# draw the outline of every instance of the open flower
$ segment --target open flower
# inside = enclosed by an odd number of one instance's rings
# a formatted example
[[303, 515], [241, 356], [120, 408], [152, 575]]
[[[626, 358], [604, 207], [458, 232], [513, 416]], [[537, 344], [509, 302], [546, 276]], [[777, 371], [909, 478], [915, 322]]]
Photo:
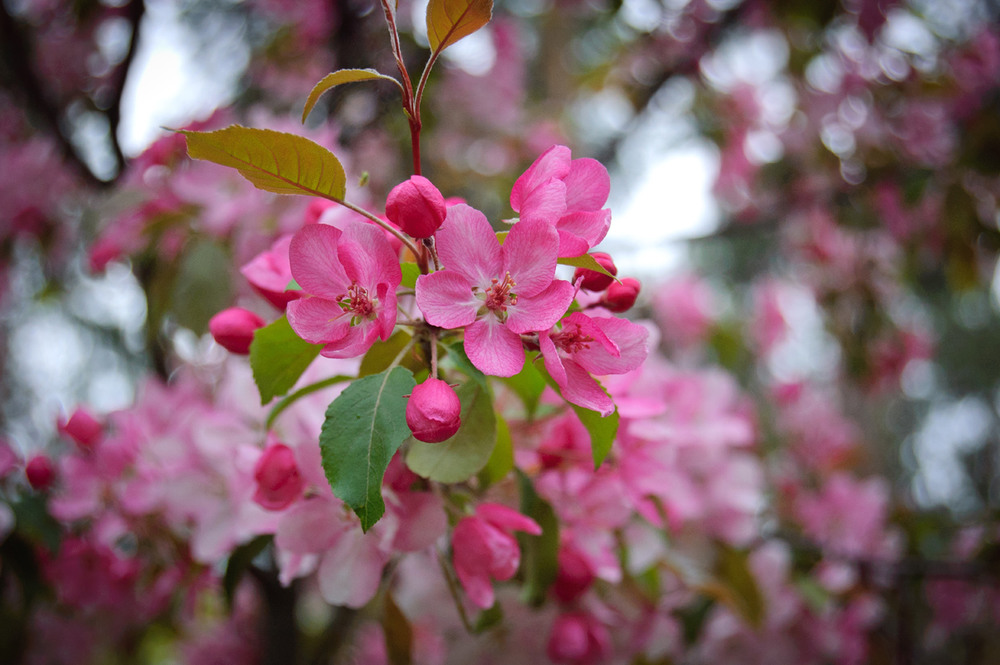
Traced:
[[512, 189], [510, 199], [511, 207], [520, 214], [520, 222], [543, 221], [555, 227], [559, 236], [559, 257], [572, 257], [582, 255], [604, 238], [610, 226], [611, 212], [602, 206], [606, 203], [610, 190], [610, 179], [606, 168], [596, 160], [586, 158], [572, 160], [569, 147], [556, 145], [545, 152], [517, 179]]
[[643, 327], [623, 319], [616, 318], [590, 317], [577, 311], [563, 321], [561, 330], [553, 329], [539, 334], [539, 343], [546, 369], [559, 386], [565, 399], [574, 404], [597, 411], [606, 416], [614, 411], [614, 403], [591, 375], [622, 374], [637, 368], [647, 356], [646, 341], [648, 333]]
[[322, 355], [335, 358], [348, 358], [363, 354], [377, 338], [388, 339], [396, 322], [396, 289], [401, 281], [401, 272], [397, 258], [382, 230], [365, 222], [349, 222], [342, 231], [329, 225], [317, 224], [304, 227], [293, 236], [289, 250], [292, 276], [309, 297], [289, 303], [287, 310], [288, 320], [295, 332], [306, 341], [325, 344]]
[[520, 334], [549, 329], [564, 314], [573, 297], [573, 286], [564, 280], [554, 280], [557, 257], [558, 238], [553, 226], [543, 222], [520, 222], [512, 228], [502, 247], [482, 212], [465, 205], [457, 205], [448, 209], [446, 221], [435, 235], [438, 251], [445, 269], [418, 278], [416, 285], [416, 301], [428, 323], [445, 328], [466, 327], [464, 345], [471, 362], [484, 373], [497, 376], [513, 376], [523, 368], [524, 355]]

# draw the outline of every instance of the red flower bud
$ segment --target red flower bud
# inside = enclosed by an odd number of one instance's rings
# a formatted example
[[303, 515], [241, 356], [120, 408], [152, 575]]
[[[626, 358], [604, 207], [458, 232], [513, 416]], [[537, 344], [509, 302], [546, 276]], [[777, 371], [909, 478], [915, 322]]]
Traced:
[[563, 546], [558, 553], [558, 567], [556, 579], [552, 587], [554, 595], [562, 602], [568, 604], [573, 602], [579, 598], [588, 590], [595, 580], [595, 574], [589, 562], [579, 550], [571, 546]]
[[92, 448], [99, 443], [103, 436], [103, 424], [88, 411], [82, 408], [77, 408], [65, 423], [61, 421], [56, 424], [60, 433], [76, 442], [81, 448], [86, 449]]
[[444, 221], [447, 211], [443, 195], [428, 179], [418, 175], [414, 175], [391, 190], [388, 196], [386, 206], [386, 217], [405, 232], [415, 238], [426, 238], [432, 236]]
[[294, 453], [287, 445], [278, 443], [267, 448], [258, 460], [253, 474], [258, 485], [252, 500], [268, 510], [281, 510], [295, 501], [302, 494], [305, 483], [298, 470]]
[[248, 355], [254, 332], [265, 325], [265, 321], [251, 311], [242, 308], [232, 307], [217, 313], [209, 322], [209, 330], [216, 342], [229, 351], [236, 354]]
[[635, 303], [641, 287], [640, 282], [634, 278], [624, 278], [619, 282], [613, 283], [609, 286], [601, 304], [609, 310], [618, 313], [624, 312], [631, 308]]
[[607, 253], [599, 252], [594, 252], [591, 255], [599, 265], [609, 272], [612, 276], [605, 275], [596, 271], [583, 268], [577, 268], [573, 278], [574, 283], [582, 277], [581, 287], [587, 290], [597, 292], [607, 289], [614, 281], [613, 275], [617, 275], [617, 269], [611, 257]]
[[422, 442], [435, 443], [443, 441], [454, 435], [460, 427], [461, 404], [454, 390], [444, 380], [429, 378], [423, 383], [415, 387], [408, 401], [405, 414], [407, 423], [414, 437]]
[[39, 454], [28, 461], [25, 470], [28, 481], [32, 488], [39, 491], [43, 491], [51, 486], [55, 478], [55, 470], [50, 459], [47, 456]]

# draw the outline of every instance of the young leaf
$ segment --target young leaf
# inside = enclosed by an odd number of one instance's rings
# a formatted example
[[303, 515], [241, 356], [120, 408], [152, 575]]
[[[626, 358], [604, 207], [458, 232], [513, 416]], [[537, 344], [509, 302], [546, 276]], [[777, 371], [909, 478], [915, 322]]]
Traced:
[[346, 176], [340, 161], [327, 149], [303, 137], [271, 130], [255, 129], [234, 125], [221, 130], [210, 132], [180, 131], [186, 136], [189, 155], [193, 158], [206, 160], [236, 169], [248, 180], [260, 189], [281, 194], [299, 194], [317, 196], [335, 200], [343, 200], [346, 190]]
[[464, 481], [481, 470], [488, 462], [497, 440], [497, 422], [490, 393], [485, 387], [475, 382], [468, 382], [456, 390], [462, 405], [461, 426], [456, 434], [442, 442], [433, 444], [414, 441], [406, 457], [407, 466], [418, 475], [438, 482], [455, 483]]
[[400, 445], [411, 434], [405, 418], [406, 397], [416, 385], [411, 370], [398, 366], [383, 372], [356, 380], [329, 405], [321, 431], [320, 442], [323, 468], [334, 494], [352, 508], [361, 521], [362, 530], [366, 531], [378, 521], [384, 513], [385, 505], [381, 495], [382, 480], [389, 461]]
[[304, 371], [319, 354], [323, 345], [310, 343], [303, 340], [293, 331], [284, 315], [272, 323], [256, 331], [250, 347], [250, 362], [255, 382], [261, 395], [262, 404], [266, 404], [275, 397], [284, 394], [291, 389]]
[[396, 79], [390, 76], [384, 75], [373, 69], [367, 68], [365, 69], [342, 69], [327, 75], [317, 83], [309, 94], [303, 111], [302, 118], [303, 124], [318, 100], [325, 92], [337, 86], [347, 83], [379, 79], [391, 81], [397, 85], [402, 91], [402, 87]]
[[493, 0], [430, 0], [427, 10], [427, 33], [432, 52], [437, 53], [465, 37], [477, 31], [489, 22], [492, 12]]
[[607, 276], [615, 278], [615, 276], [597, 262], [592, 255], [586, 253], [579, 256], [573, 257], [562, 257], [557, 260], [558, 265], [562, 265], [583, 268], [597, 272]]

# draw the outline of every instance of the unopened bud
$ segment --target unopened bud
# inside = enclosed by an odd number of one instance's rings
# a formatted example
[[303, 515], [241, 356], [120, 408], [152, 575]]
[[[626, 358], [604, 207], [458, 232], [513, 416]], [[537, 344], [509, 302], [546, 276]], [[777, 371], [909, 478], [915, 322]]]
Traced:
[[55, 470], [50, 459], [46, 455], [38, 454], [26, 463], [25, 472], [28, 481], [32, 488], [39, 491], [43, 491], [49, 488], [52, 484], [55, 478]]
[[386, 216], [406, 233], [415, 238], [426, 238], [432, 236], [444, 221], [447, 211], [443, 194], [427, 179], [418, 175], [414, 175], [391, 190], [388, 196], [386, 206]]
[[88, 411], [82, 408], [77, 408], [65, 422], [61, 421], [57, 423], [59, 433], [73, 440], [82, 448], [87, 449], [92, 448], [99, 443], [103, 436], [103, 424]]
[[435, 443], [446, 440], [457, 432], [461, 424], [461, 404], [454, 390], [444, 380], [429, 378], [415, 387], [408, 401], [405, 414], [407, 423], [414, 437], [422, 442]]
[[609, 286], [601, 304], [609, 310], [618, 313], [624, 312], [631, 308], [635, 303], [641, 287], [640, 282], [634, 278], [624, 278], [619, 282], [613, 283]]
[[278, 443], [267, 448], [258, 460], [253, 474], [258, 485], [252, 500], [268, 510], [280, 510], [288, 506], [301, 496], [305, 483], [299, 472], [293, 451], [286, 445]]
[[209, 330], [216, 342], [229, 351], [236, 354], [247, 355], [256, 330], [264, 326], [265, 322], [256, 314], [243, 308], [233, 307], [217, 313], [209, 322]]
[[582, 277], [581, 288], [591, 291], [599, 292], [608, 288], [614, 281], [614, 275], [617, 275], [617, 269], [611, 257], [607, 253], [599, 252], [594, 252], [591, 255], [599, 265], [605, 269], [611, 275], [606, 275], [602, 273], [584, 268], [577, 268], [573, 279], [574, 283]]
[[595, 575], [589, 562], [581, 552], [572, 546], [563, 546], [558, 553], [558, 568], [556, 578], [552, 588], [554, 595], [562, 602], [568, 604], [573, 602], [582, 596], [592, 585], [595, 579]]

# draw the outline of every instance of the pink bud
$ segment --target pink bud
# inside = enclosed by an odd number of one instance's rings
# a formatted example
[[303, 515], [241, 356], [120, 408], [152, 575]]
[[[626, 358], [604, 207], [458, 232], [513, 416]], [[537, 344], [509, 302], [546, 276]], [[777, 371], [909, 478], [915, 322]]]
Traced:
[[[607, 289], [614, 281], [613, 277], [591, 270], [583, 268], [577, 268], [573, 278], [574, 283], [582, 277], [581, 287], [587, 290], [597, 292]], [[611, 257], [607, 253], [599, 252], [595, 252], [590, 255], [596, 260], [599, 265], [613, 275], [617, 275], [617, 269]]]
[[595, 579], [595, 574], [585, 556], [577, 548], [570, 546], [563, 546], [558, 553], [558, 567], [556, 579], [552, 588], [554, 594], [561, 602], [569, 604], [581, 597], [590, 587]]
[[447, 211], [443, 194], [427, 179], [417, 174], [390, 190], [386, 205], [386, 216], [408, 234], [415, 238], [426, 238], [432, 236], [444, 221]]
[[631, 308], [635, 303], [641, 287], [640, 282], [634, 278], [624, 278], [619, 282], [613, 283], [608, 287], [607, 292], [601, 304], [608, 309], [613, 312], [619, 313], [624, 312]]
[[454, 435], [460, 427], [461, 404], [454, 390], [444, 380], [429, 378], [423, 383], [415, 387], [408, 401], [405, 414], [407, 423], [414, 437], [422, 442], [435, 443], [443, 441]]
[[258, 485], [252, 500], [268, 510], [281, 510], [295, 501], [302, 494], [305, 483], [298, 470], [294, 453], [287, 445], [279, 443], [267, 448], [258, 460], [253, 474]]
[[39, 454], [28, 461], [25, 470], [28, 481], [32, 488], [36, 490], [43, 491], [50, 487], [54, 480], [55, 476], [55, 470], [50, 459], [47, 456]]
[[549, 658], [553, 663], [571, 665], [591, 665], [602, 661], [610, 655], [611, 645], [610, 636], [606, 628], [590, 616], [580, 611], [561, 615], [555, 622], [546, 649]]
[[83, 449], [90, 449], [99, 443], [103, 436], [103, 424], [88, 411], [82, 408], [77, 408], [65, 423], [61, 421], [57, 424], [59, 433], [73, 440]]
[[242, 308], [232, 307], [215, 314], [209, 322], [209, 330], [216, 342], [221, 346], [233, 353], [243, 355], [248, 355], [255, 331], [265, 325], [265, 321], [251, 311]]

